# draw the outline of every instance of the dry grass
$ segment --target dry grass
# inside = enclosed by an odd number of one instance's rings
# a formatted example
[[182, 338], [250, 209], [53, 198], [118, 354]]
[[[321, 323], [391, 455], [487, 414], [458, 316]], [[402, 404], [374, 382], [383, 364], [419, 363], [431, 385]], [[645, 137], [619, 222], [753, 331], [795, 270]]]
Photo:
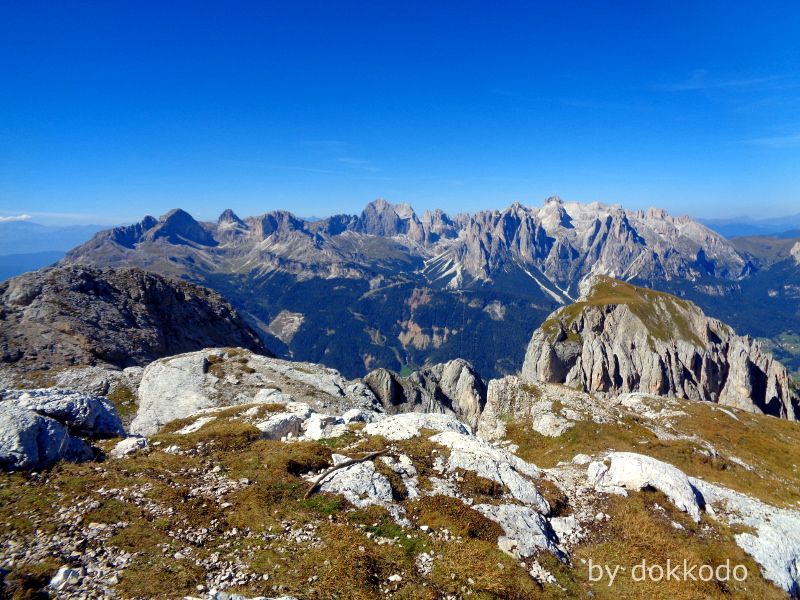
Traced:
[[128, 387], [124, 385], [120, 385], [107, 395], [108, 400], [112, 402], [116, 408], [123, 422], [128, 424], [135, 416], [137, 411], [138, 405], [137, 399], [135, 393]]
[[[519, 562], [498, 550], [496, 542], [502, 528], [458, 500], [437, 495], [408, 501], [399, 478], [377, 461], [377, 469], [387, 475], [413, 524], [430, 526], [435, 533], [446, 529], [459, 539], [446, 541], [415, 528], [403, 529], [382, 508], [356, 509], [338, 495], [321, 493], [302, 499], [309, 484], [302, 476], [331, 466], [331, 444], [316, 442], [283, 443], [258, 439], [256, 428], [230, 419], [246, 407], [234, 407], [196, 432], [185, 436], [175, 436], [176, 423], [154, 438], [162, 444], [125, 460], [56, 466], [39, 482], [19, 474], [0, 475], [0, 524], [25, 536], [55, 530], [57, 508], [97, 498], [101, 503], [84, 516], [84, 522], [129, 523], [115, 532], [105, 545], [137, 553], [116, 589], [122, 597], [177, 598], [194, 593], [197, 583], [206, 583], [204, 571], [193, 560], [219, 551], [223, 560], [241, 560], [253, 572], [270, 576], [236, 590], [248, 596], [289, 594], [302, 598], [342, 598], [371, 599], [392, 594], [397, 598], [477, 597], [526, 599], [583, 597], [591, 591], [595, 598], [673, 597], [678, 598], [781, 598], [781, 593], [762, 580], [755, 565], [733, 542], [733, 531], [710, 521], [697, 526], [677, 511], [658, 493], [633, 494], [627, 499], [612, 497], [603, 509], [613, 516], [576, 549], [574, 567], [563, 566], [546, 553], [539, 557], [566, 590], [536, 584]], [[511, 422], [510, 430], [524, 441], [519, 453], [543, 467], [576, 454], [612, 447], [668, 456], [687, 468], [729, 476], [726, 470], [695, 457], [694, 448], [657, 444], [641, 424], [633, 420], [622, 425], [580, 424], [560, 438], [543, 438]], [[669, 557], [712, 563], [728, 558], [747, 564], [751, 574], [746, 586], [724, 588], [709, 584], [685, 587], [637, 587], [629, 581], [609, 588], [589, 582], [580, 558], [632, 566], [643, 559], [663, 562]], [[437, 455], [447, 460], [447, 451], [422, 436], [396, 443], [372, 436], [341, 452], [353, 456], [385, 448], [411, 456], [420, 474], [421, 485], [428, 476], [440, 475], [432, 468]], [[16, 598], [33, 597], [64, 560], [55, 556], [53, 563], [17, 564], [9, 578]], [[229, 479], [248, 478], [249, 484], [224, 495], [225, 510], [216, 501], [188, 494], [198, 483], [198, 475], [214, 466]], [[730, 416], [702, 414], [697, 428], [717, 432], [719, 446], [738, 435], [753, 435], [761, 420], [742, 416], [742, 430], [721, 427]], [[154, 515], [143, 505], [112, 498], [98, 498], [94, 491], [100, 487], [126, 489], [147, 486], [146, 502], [173, 510]], [[753, 444], [760, 461], [766, 452], [784, 452], [797, 441], [792, 430], [772, 419], [766, 433], [777, 441]], [[173, 554], [186, 545], [168, 533], [187, 528], [209, 528], [209, 540], [195, 547], [192, 559], [175, 559]], [[503, 488], [472, 473], [461, 473], [463, 485], [480, 501], [493, 501]], [[567, 510], [561, 491], [542, 477], [535, 482], [557, 514]], [[315, 533], [313, 541], [294, 541], [281, 536], [288, 521], [293, 529], [309, 525]], [[426, 576], [416, 573], [415, 561], [420, 552], [434, 552], [433, 572]], [[161, 450], [172, 442], [193, 453], [174, 456]], [[252, 535], [222, 536], [233, 527]], [[684, 531], [673, 529], [671, 521], [682, 523]], [[388, 582], [394, 574], [402, 576], [400, 582]], [[394, 543], [376, 543], [380, 537]], [[770, 456], [770, 465], [781, 460]], [[653, 510], [656, 502], [665, 509]]]
[[[677, 511], [661, 493], [654, 492], [631, 493], [628, 498], [611, 497], [605, 509], [613, 518], [594, 532], [592, 541], [576, 549], [573, 560], [574, 568], [570, 570], [571, 584], [598, 599], [670, 598], [677, 600], [703, 598], [728, 598], [753, 599], [785, 598], [785, 594], [759, 576], [758, 565], [735, 544], [731, 531], [717, 522], [709, 520], [696, 525], [683, 513]], [[749, 576], [745, 582], [698, 581], [634, 581], [631, 576], [631, 568], [645, 560], [648, 565], [666, 565], [667, 559], [682, 564], [685, 559], [689, 564], [717, 566], [730, 559], [731, 565], [742, 564], [747, 567]], [[591, 560], [595, 564], [620, 565], [626, 568], [611, 587], [607, 577], [601, 582], [589, 582], [588, 565], [581, 562]], [[677, 531], [672, 522], [678, 523], [685, 528]]]
[[[712, 456], [702, 444], [689, 440], [661, 440], [646, 426], [647, 420], [629, 416], [620, 423], [599, 424], [583, 420], [558, 437], [543, 436], [521, 421], [507, 422], [507, 436], [520, 447], [516, 453], [524, 459], [545, 468], [554, 467], [559, 461], [570, 461], [578, 452], [593, 455], [607, 451], [629, 451], [645, 454], [674, 465], [688, 474], [749, 494], [766, 502], [781, 506], [796, 506], [800, 499], [800, 459], [793, 459], [800, 444], [800, 428], [796, 424], [770, 417], [736, 411], [739, 422], [707, 403], [683, 401], [679, 407], [688, 414], [676, 421], [676, 430], [688, 436], [694, 435], [711, 443], [719, 453]], [[734, 456], [755, 467], [749, 470], [727, 457]]]
[[408, 508], [409, 514], [419, 525], [427, 525], [436, 531], [447, 529], [455, 535], [465, 538], [482, 540], [486, 542], [495, 543], [498, 537], [504, 534], [500, 526], [480, 513], [462, 503], [460, 500], [445, 496], [425, 496], [409, 504]]

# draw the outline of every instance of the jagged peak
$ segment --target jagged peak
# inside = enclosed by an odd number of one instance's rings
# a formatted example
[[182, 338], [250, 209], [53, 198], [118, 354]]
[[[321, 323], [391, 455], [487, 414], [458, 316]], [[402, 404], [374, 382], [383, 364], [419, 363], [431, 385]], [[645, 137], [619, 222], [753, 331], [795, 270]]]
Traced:
[[415, 217], [415, 213], [413, 207], [406, 203], [400, 203], [394, 204], [389, 202], [383, 198], [377, 198], [367, 204], [362, 212], [362, 216], [371, 213], [383, 214], [387, 212], [392, 212], [399, 217], [404, 220], [410, 219]]
[[150, 215], [145, 215], [139, 223], [146, 229], [152, 228], [154, 226], [158, 223], [158, 220], [154, 217]]
[[218, 224], [230, 224], [245, 225], [244, 221], [237, 216], [232, 209], [228, 208], [223, 211], [220, 215], [218, 219]]

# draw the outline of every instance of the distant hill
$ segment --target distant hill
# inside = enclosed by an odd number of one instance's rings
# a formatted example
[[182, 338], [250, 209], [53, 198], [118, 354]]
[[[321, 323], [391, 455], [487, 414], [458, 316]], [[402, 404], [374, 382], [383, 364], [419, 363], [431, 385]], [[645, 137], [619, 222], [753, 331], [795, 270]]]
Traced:
[[800, 213], [782, 217], [764, 219], [755, 219], [748, 217], [736, 217], [724, 219], [697, 219], [704, 225], [726, 237], [731, 238], [745, 236], [755, 236], [784, 234], [792, 230], [800, 230]]
[[66, 254], [62, 251], [44, 251], [38, 252], [19, 254], [0, 255], [0, 281], [4, 281], [17, 275], [51, 265], [61, 259]]
[[50, 265], [61, 259], [68, 250], [85, 242], [105, 227], [101, 225], [84, 225], [50, 226], [28, 221], [0, 221], [0, 282], [20, 274]]

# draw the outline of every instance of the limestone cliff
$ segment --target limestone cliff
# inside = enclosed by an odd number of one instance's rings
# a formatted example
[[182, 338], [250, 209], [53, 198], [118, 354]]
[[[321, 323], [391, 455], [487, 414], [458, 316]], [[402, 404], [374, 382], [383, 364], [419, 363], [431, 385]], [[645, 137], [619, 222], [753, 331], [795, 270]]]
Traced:
[[606, 277], [598, 277], [585, 298], [553, 313], [534, 334], [528, 347], [521, 375], [523, 380], [561, 383], [591, 392], [640, 392], [714, 402], [794, 420], [800, 419], [800, 411], [787, 370], [751, 338], [738, 336], [728, 325], [708, 317], [694, 304], [670, 295], [635, 286]]

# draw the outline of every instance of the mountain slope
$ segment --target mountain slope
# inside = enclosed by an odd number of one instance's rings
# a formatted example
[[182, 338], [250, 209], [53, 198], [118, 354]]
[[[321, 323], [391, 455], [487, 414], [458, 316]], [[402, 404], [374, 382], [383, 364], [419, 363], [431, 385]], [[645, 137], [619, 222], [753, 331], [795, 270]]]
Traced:
[[19, 276], [0, 285], [0, 363], [4, 368], [22, 371], [40, 371], [74, 365], [107, 365], [122, 367], [145, 364], [160, 357], [214, 345], [232, 345], [265, 351], [257, 336], [241, 319], [236, 311], [215, 292], [185, 282], [172, 280], [136, 269], [114, 270], [77, 266], [47, 269]]
[[800, 407], [787, 370], [764, 351], [758, 342], [738, 336], [730, 327], [717, 320], [706, 317], [696, 305], [671, 295], [638, 287], [606, 277], [597, 277], [593, 283], [589, 294], [578, 302], [553, 313], [533, 335], [527, 351], [521, 375], [525, 380], [556, 382], [594, 392], [639, 392], [708, 401], [800, 421]]

